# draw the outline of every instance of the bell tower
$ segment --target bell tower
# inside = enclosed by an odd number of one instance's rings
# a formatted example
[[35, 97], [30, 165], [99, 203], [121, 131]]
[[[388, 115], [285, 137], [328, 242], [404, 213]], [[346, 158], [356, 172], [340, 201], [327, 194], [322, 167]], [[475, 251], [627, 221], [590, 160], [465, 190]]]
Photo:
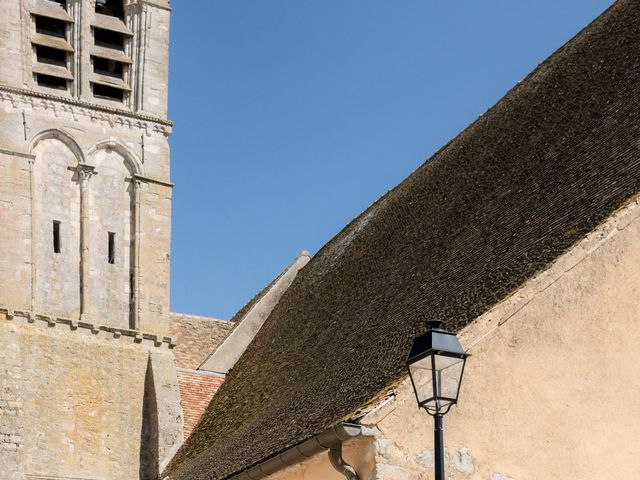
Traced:
[[0, 386], [0, 476], [3, 480], [80, 479], [153, 479], [183, 439], [179, 390], [169, 329], [169, 281], [172, 190], [168, 139], [173, 125], [167, 118], [167, 94], [170, 6], [168, 0], [2, 0], [0, 22]]
[[116, 329], [164, 334], [168, 331], [171, 192], [168, 139], [172, 124], [167, 119], [169, 19], [169, 0], [5, 0], [0, 25], [0, 235], [0, 307]]

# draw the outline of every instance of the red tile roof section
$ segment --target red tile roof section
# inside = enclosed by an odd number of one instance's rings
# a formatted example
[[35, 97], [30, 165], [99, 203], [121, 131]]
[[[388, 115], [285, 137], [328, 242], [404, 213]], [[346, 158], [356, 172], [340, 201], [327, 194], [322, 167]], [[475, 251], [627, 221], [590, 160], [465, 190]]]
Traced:
[[185, 440], [189, 437], [202, 417], [211, 400], [220, 387], [224, 382], [224, 378], [201, 372], [178, 369], [177, 373], [181, 397], [181, 403], [184, 420], [184, 431], [183, 436]]

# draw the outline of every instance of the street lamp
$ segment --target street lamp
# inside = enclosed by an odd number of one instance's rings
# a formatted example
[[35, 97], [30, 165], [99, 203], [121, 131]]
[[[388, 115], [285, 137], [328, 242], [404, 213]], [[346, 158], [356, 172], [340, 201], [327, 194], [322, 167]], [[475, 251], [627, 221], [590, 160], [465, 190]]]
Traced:
[[444, 462], [443, 416], [450, 410], [451, 406], [457, 403], [464, 368], [468, 354], [464, 351], [455, 334], [442, 329], [440, 321], [430, 321], [427, 333], [415, 339], [409, 355], [406, 362], [419, 407], [423, 408], [435, 419], [434, 442], [435, 472], [435, 480], [445, 480]]

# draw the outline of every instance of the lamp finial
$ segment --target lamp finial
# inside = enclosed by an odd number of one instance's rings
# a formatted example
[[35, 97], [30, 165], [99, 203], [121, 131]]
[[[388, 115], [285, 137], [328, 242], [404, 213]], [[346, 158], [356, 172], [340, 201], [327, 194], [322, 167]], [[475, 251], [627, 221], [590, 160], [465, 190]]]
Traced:
[[429, 320], [427, 324], [429, 328], [429, 329], [433, 330], [434, 329], [441, 329], [442, 327], [443, 322], [440, 320]]

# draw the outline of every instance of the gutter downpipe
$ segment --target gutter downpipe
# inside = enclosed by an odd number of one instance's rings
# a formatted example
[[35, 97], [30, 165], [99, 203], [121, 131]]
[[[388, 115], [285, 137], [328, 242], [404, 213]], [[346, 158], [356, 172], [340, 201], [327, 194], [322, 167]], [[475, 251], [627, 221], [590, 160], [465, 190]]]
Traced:
[[335, 446], [331, 447], [328, 454], [330, 462], [334, 469], [340, 473], [348, 480], [359, 480], [359, 476], [355, 470], [352, 466], [345, 462], [342, 456], [342, 441]]
[[294, 465], [308, 459], [322, 451], [329, 450], [329, 458], [333, 467], [348, 480], [359, 480], [357, 473], [342, 457], [342, 442], [361, 436], [361, 426], [356, 424], [342, 423], [281, 453], [228, 478], [227, 480], [260, 480], [287, 467]]

